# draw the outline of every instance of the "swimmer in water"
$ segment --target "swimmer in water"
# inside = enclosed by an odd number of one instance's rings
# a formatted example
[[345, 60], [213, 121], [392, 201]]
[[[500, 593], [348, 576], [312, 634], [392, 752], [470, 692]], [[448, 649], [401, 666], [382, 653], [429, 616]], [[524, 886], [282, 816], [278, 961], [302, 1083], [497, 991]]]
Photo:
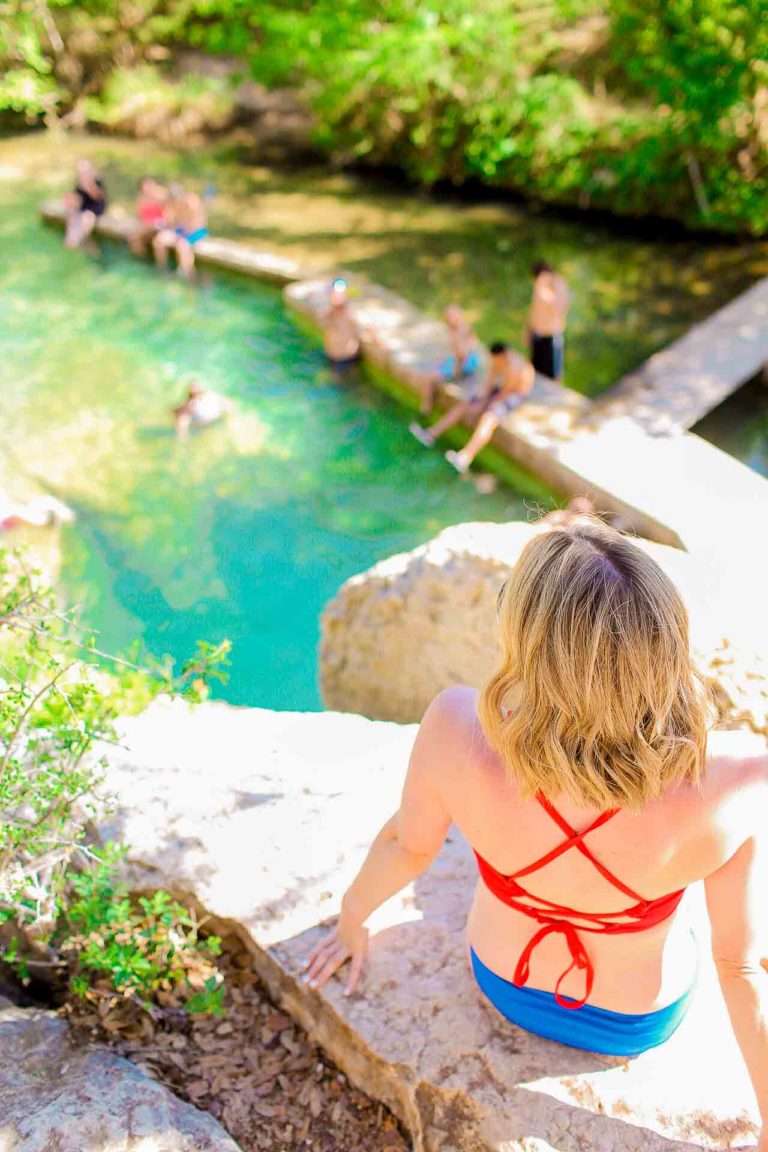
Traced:
[[179, 437], [183, 439], [187, 437], [192, 426], [204, 427], [222, 420], [232, 409], [231, 401], [213, 389], [208, 389], [199, 383], [193, 382], [188, 389], [187, 399], [179, 406], [172, 410], [176, 432]]

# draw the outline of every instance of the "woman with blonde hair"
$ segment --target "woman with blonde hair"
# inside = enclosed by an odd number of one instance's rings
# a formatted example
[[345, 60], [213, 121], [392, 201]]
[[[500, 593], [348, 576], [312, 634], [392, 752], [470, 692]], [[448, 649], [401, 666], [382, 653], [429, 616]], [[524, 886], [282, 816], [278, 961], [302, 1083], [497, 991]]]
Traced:
[[[423, 872], [436, 857], [453, 822], [473, 847], [480, 872], [467, 928], [471, 969], [483, 994], [510, 1021], [542, 1036], [595, 1052], [631, 1057], [666, 1041], [685, 1017], [696, 978], [698, 949], [682, 899], [688, 886], [704, 880], [714, 957], [732, 1024], [754, 1086], [764, 1125], [768, 1125], [768, 975], [761, 966], [768, 901], [768, 758], [764, 742], [746, 733], [712, 732], [709, 699], [690, 662], [687, 612], [677, 588], [656, 562], [629, 540], [599, 522], [584, 518], [540, 534], [528, 543], [498, 599], [499, 665], [479, 694], [462, 686], [442, 691], [424, 716], [413, 750], [399, 810], [383, 827], [343, 901], [337, 928], [311, 952], [306, 979], [318, 988], [349, 958], [348, 994], [356, 989], [367, 953], [367, 919], [376, 908]], [[768, 1126], [758, 1147], [768, 1152]]]

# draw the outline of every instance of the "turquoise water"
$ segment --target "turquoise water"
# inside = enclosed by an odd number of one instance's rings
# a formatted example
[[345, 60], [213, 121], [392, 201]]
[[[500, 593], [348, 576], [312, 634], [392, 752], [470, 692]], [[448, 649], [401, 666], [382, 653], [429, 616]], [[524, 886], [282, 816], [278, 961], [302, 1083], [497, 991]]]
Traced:
[[[522, 499], [507, 487], [485, 496], [453, 474], [438, 453], [425, 451], [409, 435], [402, 412], [358, 377], [341, 386], [329, 373], [318, 350], [305, 341], [283, 312], [279, 293], [249, 282], [217, 276], [193, 287], [133, 260], [118, 247], [104, 246], [101, 258], [63, 251], [60, 234], [40, 225], [34, 212], [42, 189], [0, 182], [0, 387], [5, 400], [0, 445], [7, 472], [36, 479], [76, 510], [78, 522], [63, 532], [62, 588], [109, 651], [123, 651], [138, 636], [150, 653], [185, 658], [198, 638], [233, 641], [231, 680], [219, 693], [234, 702], [290, 709], [319, 707], [316, 679], [318, 617], [344, 579], [384, 557], [420, 544], [451, 523], [468, 520], [518, 518], [525, 513]], [[193, 377], [227, 393], [237, 406], [229, 424], [203, 431], [182, 443], [169, 433], [168, 411]]]

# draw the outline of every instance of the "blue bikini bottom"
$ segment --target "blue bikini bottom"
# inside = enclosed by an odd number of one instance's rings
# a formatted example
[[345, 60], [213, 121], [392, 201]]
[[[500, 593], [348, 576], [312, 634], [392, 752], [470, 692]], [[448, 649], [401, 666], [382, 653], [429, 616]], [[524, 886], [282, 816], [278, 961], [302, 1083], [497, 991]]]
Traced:
[[481, 962], [474, 951], [470, 949], [472, 967], [478, 986], [493, 1006], [508, 1020], [532, 1033], [577, 1048], [600, 1054], [628, 1057], [636, 1056], [665, 1042], [677, 1029], [687, 1012], [693, 992], [693, 986], [680, 998], [668, 1006], [655, 1011], [641, 1014], [620, 1013], [587, 1004], [578, 1009], [562, 1008], [555, 1000], [553, 993], [526, 987], [519, 987], [495, 974]]

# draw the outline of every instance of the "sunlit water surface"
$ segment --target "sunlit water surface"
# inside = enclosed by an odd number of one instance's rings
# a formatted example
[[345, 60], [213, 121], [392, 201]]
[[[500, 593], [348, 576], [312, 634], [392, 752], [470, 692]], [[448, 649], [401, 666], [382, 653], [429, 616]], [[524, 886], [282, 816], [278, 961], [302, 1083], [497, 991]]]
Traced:
[[[59, 233], [40, 226], [34, 213], [40, 191], [0, 183], [0, 385], [4, 399], [0, 446], [14, 472], [37, 479], [77, 511], [77, 523], [63, 533], [62, 587], [109, 651], [122, 651], [139, 636], [150, 653], [185, 658], [199, 638], [233, 641], [231, 679], [221, 693], [231, 701], [285, 708], [317, 708], [316, 668], [319, 614], [344, 579], [384, 557], [422, 543], [448, 524], [465, 520], [518, 518], [526, 513], [521, 499], [507, 487], [487, 496], [456, 477], [437, 453], [425, 451], [413, 440], [399, 410], [358, 378], [341, 385], [329, 373], [319, 352], [301, 337], [283, 311], [279, 293], [252, 283], [218, 276], [195, 288], [133, 260], [114, 246], [105, 246], [100, 259], [63, 250]], [[230, 422], [179, 442], [170, 432], [168, 412], [192, 377], [227, 393], [237, 406]]]

